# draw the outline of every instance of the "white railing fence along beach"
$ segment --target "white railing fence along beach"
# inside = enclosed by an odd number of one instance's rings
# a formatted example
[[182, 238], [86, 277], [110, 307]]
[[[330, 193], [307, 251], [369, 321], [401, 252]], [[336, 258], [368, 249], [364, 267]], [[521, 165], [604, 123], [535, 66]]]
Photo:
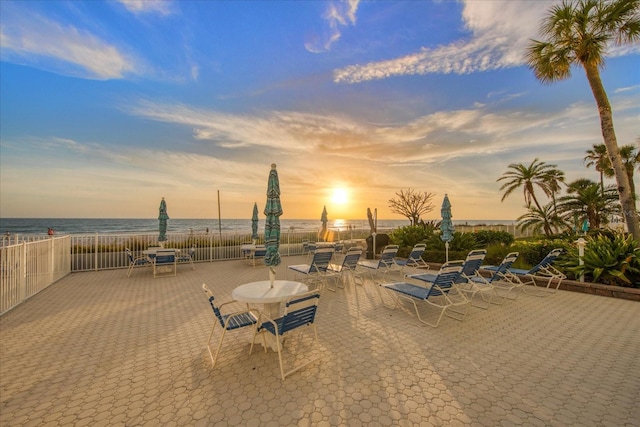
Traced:
[[[0, 250], [1, 269], [0, 274], [0, 314], [4, 313], [24, 301], [71, 272], [94, 271], [109, 269], [128, 268], [129, 262], [126, 250], [130, 249], [135, 257], [142, 256], [145, 249], [160, 245], [157, 233], [137, 234], [133, 233], [125, 234], [75, 234], [60, 236], [4, 236]], [[194, 247], [194, 263], [226, 260], [241, 259], [245, 256], [241, 249], [241, 245], [252, 242], [251, 233], [240, 232], [224, 233], [167, 233], [167, 240], [160, 244], [166, 248], [174, 248], [187, 253]], [[304, 249], [303, 241], [318, 241], [318, 230], [304, 230], [292, 228], [282, 230], [280, 248], [281, 256], [291, 256], [303, 254]], [[366, 248], [365, 238], [371, 233], [367, 228], [351, 228], [347, 230], [330, 230], [331, 240], [351, 242]], [[489, 229], [509, 232], [518, 236], [515, 226], [457, 226], [460, 232], [473, 232], [479, 229]], [[257, 243], [264, 244], [264, 235], [260, 233]], [[379, 229], [377, 233], [390, 233], [392, 229]]]
[[0, 315], [46, 288], [71, 272], [71, 236], [60, 236], [37, 241], [28, 242], [2, 247], [0, 251]]

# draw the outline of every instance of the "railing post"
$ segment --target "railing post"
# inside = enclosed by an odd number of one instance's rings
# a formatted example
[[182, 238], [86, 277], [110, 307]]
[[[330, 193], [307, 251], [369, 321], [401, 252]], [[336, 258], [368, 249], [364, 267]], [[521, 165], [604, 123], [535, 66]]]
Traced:
[[55, 247], [55, 238], [52, 236], [50, 240], [49, 247], [49, 283], [52, 283], [54, 278], [54, 273], [55, 257], [54, 253]]
[[20, 262], [20, 275], [19, 279], [20, 281], [19, 285], [20, 299], [20, 303], [26, 300], [27, 291], [26, 290], [26, 281], [27, 273], [26, 275], [27, 261], [27, 242], [23, 240], [21, 252], [22, 251]]
[[95, 235], [94, 255], [94, 267], [95, 271], [98, 271], [98, 247], [99, 235], [97, 232]]

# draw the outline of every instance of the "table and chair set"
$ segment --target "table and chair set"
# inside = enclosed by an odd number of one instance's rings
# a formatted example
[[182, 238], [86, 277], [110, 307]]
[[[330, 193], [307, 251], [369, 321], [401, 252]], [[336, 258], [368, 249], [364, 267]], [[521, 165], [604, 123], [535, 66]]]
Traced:
[[134, 256], [132, 251], [128, 248], [125, 249], [128, 257], [129, 265], [127, 272], [129, 278], [135, 267], [147, 266], [152, 268], [154, 278], [166, 276], [177, 276], [177, 264], [189, 263], [194, 270], [195, 268], [193, 261], [195, 256], [195, 247], [192, 246], [185, 254], [179, 249], [173, 248], [151, 247], [142, 251], [142, 255], [138, 256]]
[[[284, 338], [296, 332], [312, 331], [314, 346], [319, 344], [315, 323], [319, 301], [324, 289], [335, 292], [349, 283], [363, 286], [367, 283], [373, 283], [379, 294], [381, 305], [393, 309], [400, 307], [403, 302], [409, 302], [420, 322], [437, 327], [444, 315], [463, 321], [471, 305], [487, 310], [492, 304], [500, 304], [509, 299], [516, 299], [510, 292], [516, 288], [531, 293], [524, 285], [532, 283], [540, 296], [554, 293], [564, 277], [549, 265], [560, 253], [554, 250], [537, 266], [526, 272], [510, 269], [518, 254], [509, 254], [498, 267], [482, 266], [487, 250], [471, 250], [466, 259], [446, 262], [437, 272], [428, 271], [429, 267], [422, 258], [426, 246], [419, 244], [414, 247], [406, 259], [397, 259], [398, 245], [389, 245], [384, 248], [379, 258], [372, 260], [361, 259], [363, 249], [357, 247], [337, 256], [333, 247], [315, 248], [308, 263], [288, 265], [286, 270], [294, 275], [293, 280], [258, 281], [240, 285], [231, 292], [233, 300], [219, 305], [206, 284], [202, 286], [206, 294], [215, 317], [207, 345], [213, 367], [215, 367], [226, 332], [244, 328], [252, 328], [250, 355], [256, 342], [262, 344], [265, 352], [271, 349], [278, 354], [280, 374], [283, 382], [287, 376], [316, 361], [320, 357], [305, 357], [304, 363], [294, 362], [293, 368], [286, 370], [284, 361], [285, 349]], [[425, 307], [435, 308], [435, 322], [423, 318], [420, 311]], [[219, 325], [222, 331], [216, 349], [212, 349], [213, 334]], [[548, 286], [538, 289], [535, 280], [542, 271]], [[242, 305], [242, 309], [230, 310], [233, 303]], [[390, 281], [392, 274], [399, 276], [400, 280]], [[556, 286], [550, 286], [556, 279]]]

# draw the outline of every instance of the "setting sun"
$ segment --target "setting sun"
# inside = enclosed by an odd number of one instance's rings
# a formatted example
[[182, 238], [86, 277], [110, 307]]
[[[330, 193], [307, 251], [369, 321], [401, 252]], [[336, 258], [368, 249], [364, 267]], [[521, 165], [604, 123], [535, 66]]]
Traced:
[[348, 199], [348, 195], [346, 190], [342, 188], [337, 188], [333, 190], [332, 199], [333, 203], [338, 204], [343, 204], [347, 203]]

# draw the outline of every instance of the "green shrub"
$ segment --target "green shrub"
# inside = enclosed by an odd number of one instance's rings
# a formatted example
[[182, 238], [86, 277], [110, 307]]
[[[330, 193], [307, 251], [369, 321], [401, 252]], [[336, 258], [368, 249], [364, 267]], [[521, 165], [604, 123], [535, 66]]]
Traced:
[[626, 236], [620, 232], [602, 230], [587, 237], [583, 260], [584, 264], [580, 266], [578, 249], [574, 246], [568, 250], [568, 257], [562, 264], [563, 268], [572, 273], [576, 278], [584, 274], [586, 280], [603, 284], [630, 287], [640, 288], [640, 245], [630, 235]]
[[509, 246], [513, 243], [515, 239], [513, 235], [505, 231], [481, 230], [474, 233], [476, 241], [481, 247], [487, 247], [491, 245], [497, 244], [501, 244], [505, 246]]
[[390, 235], [391, 240], [402, 248], [406, 247], [411, 248], [418, 243], [426, 243], [434, 234], [432, 229], [418, 225], [411, 225], [398, 228], [393, 230]]

